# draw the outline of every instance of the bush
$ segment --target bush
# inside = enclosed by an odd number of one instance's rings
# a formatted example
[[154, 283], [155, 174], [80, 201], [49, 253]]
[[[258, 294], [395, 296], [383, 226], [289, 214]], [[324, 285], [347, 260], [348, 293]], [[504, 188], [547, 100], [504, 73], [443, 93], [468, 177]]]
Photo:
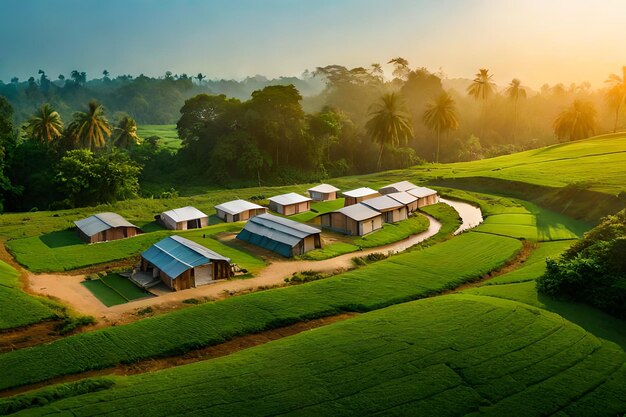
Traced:
[[79, 316], [77, 317], [67, 317], [61, 322], [55, 326], [55, 330], [58, 334], [63, 335], [67, 334], [81, 327], [95, 324], [96, 322], [95, 318], [91, 316]]

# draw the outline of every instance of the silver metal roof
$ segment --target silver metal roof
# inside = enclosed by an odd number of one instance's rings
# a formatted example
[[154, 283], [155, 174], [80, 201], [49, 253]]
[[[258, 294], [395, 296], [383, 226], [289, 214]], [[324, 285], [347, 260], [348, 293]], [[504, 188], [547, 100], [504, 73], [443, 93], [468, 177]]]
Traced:
[[418, 200], [418, 198], [417, 197], [412, 195], [407, 192], [398, 192], [387, 194], [385, 195], [405, 205], [411, 204], [412, 203]]
[[168, 217], [177, 223], [191, 220], [196, 219], [208, 217], [207, 215], [194, 207], [190, 206], [186, 206], [188, 207], [179, 208], [167, 211], [160, 215]]
[[289, 193], [280, 195], [269, 198], [269, 200], [278, 204], [283, 205], [287, 205], [296, 204], [308, 201], [311, 201], [311, 199], [296, 193]]
[[361, 203], [356, 204], [344, 207], [335, 212], [341, 213], [350, 218], [356, 221], [360, 221], [370, 219], [377, 216], [381, 216], [381, 213]]
[[379, 191], [382, 194], [386, 194], [394, 192], [407, 191], [418, 187], [414, 184], [408, 181], [401, 181], [386, 186], [381, 188]]
[[327, 193], [335, 192], [339, 191], [339, 189], [329, 184], [321, 184], [316, 186], [309, 189], [308, 190], [309, 192], [314, 191], [312, 192]]
[[272, 240], [288, 244], [292, 247], [298, 244], [304, 238], [311, 235], [320, 233], [320, 229], [291, 220], [276, 216], [266, 213], [249, 219], [243, 229], [258, 235], [267, 237]]
[[386, 211], [396, 209], [404, 206], [405, 205], [387, 196], [381, 196], [373, 198], [365, 200], [361, 204], [367, 205], [367, 206], [379, 211]]
[[421, 198], [437, 194], [437, 191], [431, 189], [426, 187], [417, 187], [413, 189], [406, 192], [416, 197]]
[[216, 210], [220, 210], [227, 213], [232, 215], [239, 214], [246, 211], [250, 210], [259, 209], [264, 209], [265, 207], [243, 200], [239, 199], [223, 203], [216, 206], [215, 207]]
[[355, 198], [369, 196], [374, 194], [378, 194], [378, 192], [368, 187], [362, 187], [360, 188], [344, 192], [343, 193], [344, 196], [353, 197]]
[[118, 227], [134, 227], [138, 229], [138, 227], [129, 222], [118, 214], [110, 212], [103, 212], [91, 216], [74, 222], [74, 223], [85, 235], [92, 236], [105, 230]]

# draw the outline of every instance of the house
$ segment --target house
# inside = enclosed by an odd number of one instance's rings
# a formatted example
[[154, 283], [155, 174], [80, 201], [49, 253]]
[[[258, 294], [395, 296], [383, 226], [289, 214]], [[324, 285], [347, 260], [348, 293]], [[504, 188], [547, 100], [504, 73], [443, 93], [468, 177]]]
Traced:
[[82, 240], [88, 243], [102, 242], [132, 237], [142, 233], [140, 228], [132, 224], [118, 214], [109, 212], [102, 212], [74, 222], [77, 227], [78, 233]]
[[319, 185], [308, 189], [308, 193], [313, 201], [326, 201], [335, 200], [337, 197], [337, 193], [339, 189], [331, 185], [327, 184], [321, 184]]
[[175, 209], [163, 212], [158, 216], [158, 221], [168, 229], [175, 230], [183, 230], [199, 228], [208, 226], [208, 216], [199, 210], [191, 206]]
[[286, 216], [305, 212], [310, 210], [311, 199], [295, 193], [289, 193], [280, 195], [269, 198], [269, 208], [273, 211]]
[[408, 193], [418, 198], [418, 207], [423, 207], [423, 206], [437, 203], [438, 201], [437, 191], [431, 189], [426, 187], [418, 187], [408, 191]]
[[296, 256], [317, 248], [321, 248], [321, 231], [314, 227], [270, 214], [264, 214], [253, 217], [249, 220], [236, 238], [275, 252], [283, 256], [288, 257]]
[[246, 220], [257, 215], [266, 213], [268, 208], [240, 199], [231, 201], [215, 206], [217, 217], [226, 222], [234, 222]]
[[407, 207], [408, 213], [412, 213], [418, 209], [418, 197], [412, 195], [407, 192], [402, 191], [400, 192], [396, 192], [385, 195], [401, 203]]
[[404, 204], [399, 202], [388, 196], [383, 195], [383, 196], [372, 198], [361, 203], [367, 206], [382, 213], [384, 222], [388, 223], [392, 223], [407, 219], [408, 217], [408, 209]]
[[360, 188], [344, 192], [342, 193], [345, 197], [345, 201], [344, 206], [353, 205], [368, 199], [380, 196], [378, 192], [370, 188], [366, 187], [362, 187]]
[[225, 279], [233, 276], [230, 259], [223, 256], [194, 242], [179, 236], [174, 235], [165, 238], [153, 245], [141, 254], [141, 270], [152, 274], [153, 278], [159, 278], [172, 290], [183, 290], [207, 284], [217, 279]]
[[362, 203], [356, 204], [344, 207], [338, 210], [320, 215], [321, 222], [322, 226], [348, 235], [361, 236], [382, 228], [383, 216], [380, 212], [374, 210]]
[[418, 186], [408, 181], [401, 181], [386, 186], [378, 190], [380, 194], [384, 195], [397, 192], [406, 192], [412, 189], [418, 188]]

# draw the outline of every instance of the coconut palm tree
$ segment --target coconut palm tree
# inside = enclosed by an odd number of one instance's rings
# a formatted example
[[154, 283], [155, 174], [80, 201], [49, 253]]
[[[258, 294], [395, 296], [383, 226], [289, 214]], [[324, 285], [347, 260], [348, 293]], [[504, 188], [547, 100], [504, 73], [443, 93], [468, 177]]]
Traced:
[[137, 144], [141, 141], [137, 133], [137, 125], [135, 120], [131, 117], [127, 115], [121, 118], [118, 124], [113, 131], [112, 137], [114, 145], [118, 147], [127, 148], [132, 144]]
[[46, 103], [39, 108], [28, 121], [24, 129], [27, 134], [32, 138], [38, 139], [43, 143], [48, 143], [62, 136], [64, 125], [60, 115], [51, 105]]
[[365, 128], [374, 141], [380, 145], [380, 149], [377, 168], [381, 168], [383, 152], [386, 145], [393, 146], [397, 146], [408, 141], [412, 135], [411, 120], [410, 115], [399, 95], [395, 93], [388, 93], [383, 95], [379, 101], [373, 105], [370, 113], [371, 117], [367, 122]]
[[607, 93], [607, 99], [610, 105], [615, 108], [615, 113], [614, 132], [616, 132], [620, 110], [626, 99], [626, 66], [622, 66], [622, 76], [615, 74], [610, 74], [608, 78], [605, 82], [611, 85]]
[[516, 141], [517, 117], [517, 107], [519, 98], [525, 99], [527, 95], [525, 88], [521, 86], [521, 81], [515, 77], [510, 83], [505, 93], [509, 99], [513, 101], [514, 105], [514, 115], [513, 138], [513, 143], [517, 142]]
[[495, 83], [491, 81], [493, 75], [489, 75], [489, 70], [482, 68], [476, 74], [472, 84], [467, 89], [467, 93], [475, 99], [481, 101], [482, 105], [482, 122], [481, 131], [484, 125], [486, 101], [495, 93]]
[[95, 101], [90, 101], [87, 112], [75, 112], [73, 116], [73, 121], [68, 127], [70, 136], [74, 142], [79, 144], [83, 147], [92, 150], [105, 146], [105, 138], [111, 135], [111, 127], [105, 115], [103, 106]]
[[426, 127], [437, 133], [437, 144], [435, 162], [439, 163], [440, 141], [441, 133], [447, 134], [450, 130], [456, 130], [459, 126], [458, 116], [455, 101], [448, 92], [443, 92], [433, 101], [426, 106], [426, 109], [423, 114], [423, 121]]
[[586, 138], [592, 135], [595, 131], [597, 112], [594, 106], [591, 102], [580, 100], [575, 100], [571, 106], [560, 113], [555, 120], [553, 125], [554, 131], [559, 140], [563, 141], [567, 140], [571, 141]]

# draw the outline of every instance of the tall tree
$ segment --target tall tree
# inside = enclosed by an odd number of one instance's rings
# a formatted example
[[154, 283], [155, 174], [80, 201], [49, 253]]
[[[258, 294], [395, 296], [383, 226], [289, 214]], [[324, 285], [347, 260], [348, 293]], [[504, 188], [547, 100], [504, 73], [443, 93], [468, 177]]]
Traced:
[[114, 146], [122, 148], [128, 148], [132, 144], [137, 144], [141, 141], [137, 133], [137, 125], [135, 120], [127, 115], [122, 117], [117, 125], [113, 131], [112, 138]]
[[397, 57], [390, 60], [387, 64], [393, 64], [394, 66], [393, 74], [395, 78], [402, 80], [406, 80], [410, 71], [409, 62], [405, 59], [401, 57]]
[[199, 85], [202, 85], [202, 81], [207, 77], [201, 73], [198, 73], [196, 77], [198, 80]]
[[46, 103], [39, 108], [27, 122], [24, 130], [32, 139], [37, 139], [42, 143], [48, 143], [60, 137], [63, 133], [64, 124], [59, 114], [51, 105]]
[[626, 100], [626, 66], [622, 66], [622, 76], [615, 74], [610, 74], [608, 78], [605, 82], [610, 84], [610, 87], [607, 93], [607, 98], [610, 104], [615, 110], [614, 132], [616, 132], [618, 123], [619, 115], [621, 109]]
[[514, 114], [513, 137], [513, 143], [516, 144], [516, 136], [518, 112], [518, 101], [520, 98], [524, 99], [527, 95], [525, 88], [521, 86], [521, 81], [515, 77], [510, 83], [505, 93], [510, 100], [514, 102]]
[[440, 138], [442, 133], [446, 134], [451, 130], [456, 130], [459, 126], [458, 113], [457, 115], [456, 103], [449, 93], [443, 92], [437, 99], [427, 105], [423, 115], [424, 124], [431, 130], [437, 133], [437, 142], [435, 162], [439, 163], [440, 143]]
[[411, 119], [404, 103], [398, 94], [394, 93], [387, 93], [382, 96], [379, 101], [373, 105], [370, 113], [370, 117], [365, 126], [368, 133], [375, 142], [379, 144], [380, 148], [377, 166], [380, 171], [382, 164], [382, 158], [385, 146], [398, 146], [407, 142], [412, 135]]
[[554, 132], [561, 141], [567, 140], [571, 141], [586, 138], [590, 136], [595, 132], [597, 112], [594, 106], [591, 102], [580, 100], [575, 100], [571, 106], [560, 113], [555, 120], [553, 126]]
[[475, 75], [475, 77], [472, 83], [467, 89], [467, 93], [476, 100], [480, 100], [482, 104], [481, 119], [482, 117], [481, 128], [481, 137], [484, 126], [486, 114], [486, 102], [495, 92], [496, 85], [492, 80], [493, 75], [489, 74], [489, 70], [482, 68]]
[[96, 101], [89, 102], [88, 112], [75, 112], [73, 116], [73, 120], [68, 127], [69, 133], [74, 142], [85, 148], [92, 150], [103, 147], [107, 137], [111, 135], [111, 127], [105, 114], [104, 107]]

